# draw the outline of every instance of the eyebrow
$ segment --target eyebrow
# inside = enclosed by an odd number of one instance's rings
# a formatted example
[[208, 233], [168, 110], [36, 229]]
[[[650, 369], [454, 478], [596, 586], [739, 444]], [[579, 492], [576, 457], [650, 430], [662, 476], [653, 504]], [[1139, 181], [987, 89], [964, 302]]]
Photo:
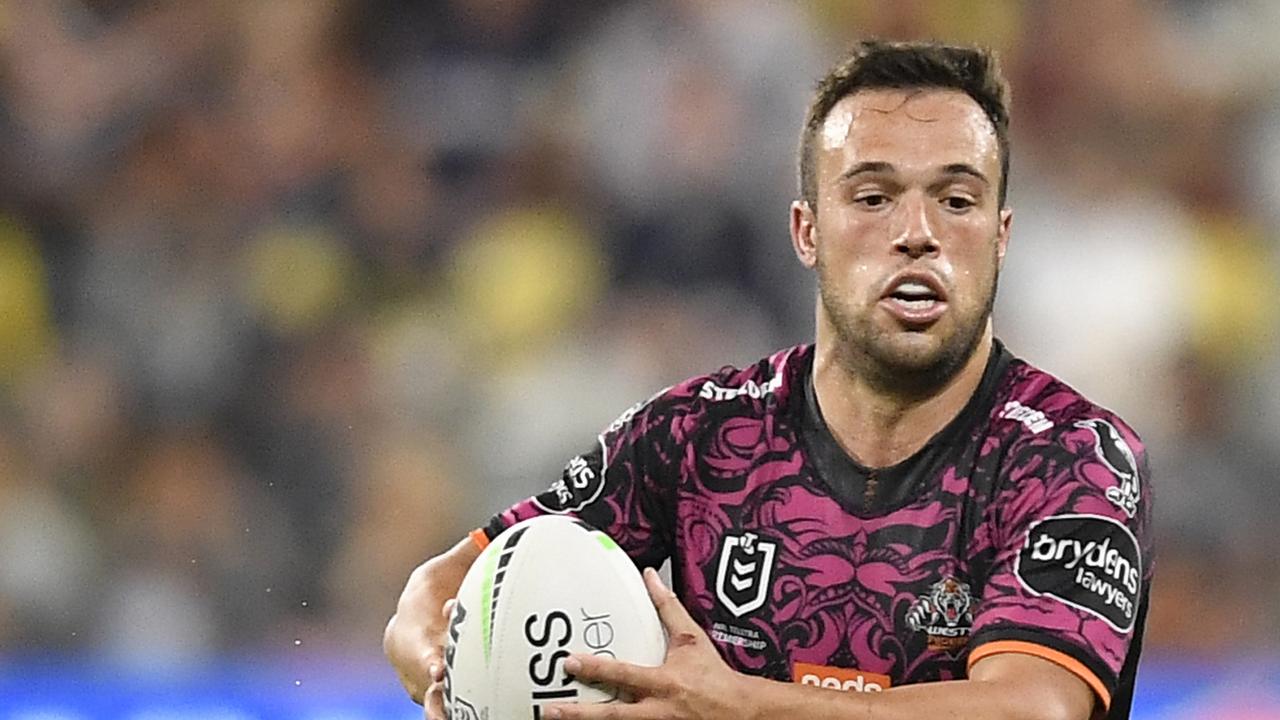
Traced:
[[[890, 163], [882, 161], [864, 161], [855, 164], [841, 174], [839, 181], [844, 181], [861, 174], [868, 173], [891, 173], [895, 171], [895, 167]], [[965, 163], [954, 163], [943, 166], [942, 171], [944, 175], [967, 175], [989, 185], [990, 181], [985, 174], [972, 165]]]
[[857, 175], [865, 173], [889, 173], [893, 172], [895, 168], [891, 163], [880, 161], [863, 161], [856, 164], [844, 171], [839, 178], [840, 181], [845, 181]]
[[944, 174], [952, 175], [957, 174], [969, 175], [989, 186], [990, 182], [986, 175], [973, 166], [966, 163], [954, 163], [944, 166], [943, 170]]

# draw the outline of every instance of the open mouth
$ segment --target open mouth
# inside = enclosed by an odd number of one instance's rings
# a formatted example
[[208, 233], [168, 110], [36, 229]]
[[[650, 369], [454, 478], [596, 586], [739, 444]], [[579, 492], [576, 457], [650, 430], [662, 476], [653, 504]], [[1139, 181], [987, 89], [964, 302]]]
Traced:
[[887, 295], [910, 310], [926, 310], [942, 300], [940, 294], [927, 285], [921, 282], [908, 280], [899, 284]]
[[893, 280], [882, 297], [881, 302], [885, 309], [901, 323], [910, 327], [920, 327], [929, 325], [938, 320], [947, 309], [947, 297], [940, 282], [929, 273], [904, 273]]

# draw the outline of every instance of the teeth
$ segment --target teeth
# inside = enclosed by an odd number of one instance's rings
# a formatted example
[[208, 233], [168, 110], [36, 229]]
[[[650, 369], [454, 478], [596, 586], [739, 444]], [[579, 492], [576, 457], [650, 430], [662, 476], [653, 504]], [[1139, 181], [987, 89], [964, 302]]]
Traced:
[[903, 283], [896, 287], [893, 294], [907, 297], [909, 299], [927, 298], [931, 299], [935, 297], [934, 291], [926, 285], [916, 282], [909, 281]]
[[903, 299], [899, 298], [897, 302], [908, 309], [917, 310], [922, 310], [931, 307], [935, 304], [935, 300], [931, 298], [925, 298]]

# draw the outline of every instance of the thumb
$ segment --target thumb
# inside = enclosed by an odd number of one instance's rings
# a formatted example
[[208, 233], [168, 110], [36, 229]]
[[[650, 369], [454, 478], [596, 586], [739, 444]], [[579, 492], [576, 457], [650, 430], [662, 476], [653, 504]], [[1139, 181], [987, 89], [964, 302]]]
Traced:
[[673, 647], [691, 644], [697, 641], [703, 634], [702, 630], [689, 614], [673, 591], [666, 587], [656, 570], [647, 567], [644, 571], [644, 580], [651, 599], [668, 634]]

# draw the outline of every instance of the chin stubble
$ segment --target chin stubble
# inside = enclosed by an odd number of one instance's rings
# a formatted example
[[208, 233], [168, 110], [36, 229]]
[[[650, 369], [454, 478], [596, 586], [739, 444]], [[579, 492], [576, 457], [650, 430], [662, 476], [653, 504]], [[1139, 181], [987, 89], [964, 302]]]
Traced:
[[951, 381], [969, 360], [977, 346], [993, 310], [999, 276], [998, 269], [993, 277], [990, 289], [981, 312], [970, 322], [958, 328], [931, 357], [920, 363], [895, 352], [884, 337], [885, 333], [872, 325], [869, 313], [859, 316], [846, 306], [831, 291], [824, 265], [819, 255], [817, 266], [820, 301], [832, 323], [837, 338], [836, 359], [850, 374], [863, 378], [872, 385], [888, 393], [908, 397], [928, 397]]

